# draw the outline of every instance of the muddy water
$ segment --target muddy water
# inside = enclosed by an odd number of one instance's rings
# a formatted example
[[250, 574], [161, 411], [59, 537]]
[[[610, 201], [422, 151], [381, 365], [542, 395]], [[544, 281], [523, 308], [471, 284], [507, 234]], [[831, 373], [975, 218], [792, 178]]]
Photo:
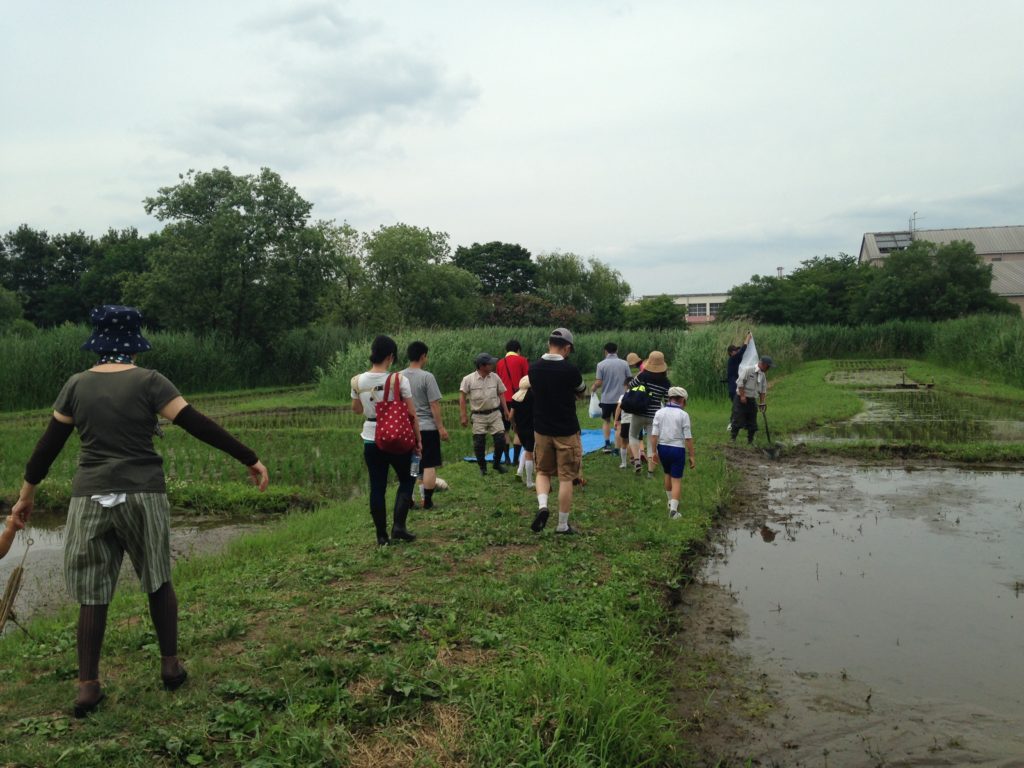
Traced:
[[1018, 404], [1001, 403], [973, 397], [955, 395], [927, 389], [912, 390], [866, 390], [857, 392], [864, 402], [864, 409], [851, 419], [830, 424], [809, 434], [797, 436], [796, 441], [801, 442], [825, 439], [832, 440], [936, 441], [958, 443], [973, 441], [1014, 442], [1024, 441], [1024, 407]]
[[774, 465], [768, 469], [767, 496], [760, 510], [727, 535], [724, 556], [710, 562], [706, 576], [733, 596], [738, 614], [734, 649], [751, 658], [781, 702], [767, 730], [750, 729], [748, 745], [735, 745], [738, 752], [783, 765], [1024, 765], [1024, 472], [971, 471], [955, 468], [885, 469], [819, 464]]
[[[15, 606], [15, 615], [19, 621], [30, 618], [33, 614], [49, 613], [71, 602], [65, 589], [63, 573], [63, 516], [38, 514], [33, 516], [33, 525], [30, 530], [18, 534], [8, 555], [0, 563], [0, 592], [7, 585], [11, 572], [22, 563], [25, 555], [23, 581]], [[176, 516], [172, 514], [171, 543], [172, 562], [201, 553], [218, 552], [231, 540], [246, 532], [257, 528], [260, 522], [250, 517], [243, 520], [220, 518], [198, 518], [194, 516]], [[118, 590], [138, 589], [138, 580], [126, 555], [119, 580]], [[14, 631], [14, 625], [9, 623], [5, 631]]]

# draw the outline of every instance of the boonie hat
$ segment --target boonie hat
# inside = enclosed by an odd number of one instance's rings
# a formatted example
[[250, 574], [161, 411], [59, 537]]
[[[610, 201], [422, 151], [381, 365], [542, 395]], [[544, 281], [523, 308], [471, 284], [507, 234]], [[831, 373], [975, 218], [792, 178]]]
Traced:
[[651, 351], [644, 365], [644, 370], [654, 373], [663, 372], [667, 371], [667, 365], [663, 353], [660, 351]]
[[759, 361], [764, 364], [768, 367], [773, 367], [773, 359], [769, 356], [762, 356]]
[[477, 355], [474, 361], [476, 366], [478, 367], [482, 365], [494, 365], [499, 359], [485, 352], [484, 352]]
[[134, 354], [150, 350], [153, 346], [141, 335], [142, 314], [137, 308], [119, 305], [105, 305], [91, 309], [90, 320], [93, 326], [92, 334], [86, 342], [82, 344], [81, 349], [101, 354], [121, 353], [126, 354]]
[[574, 338], [572, 333], [566, 328], [556, 328], [550, 333], [549, 338], [552, 339], [559, 339], [571, 345], [574, 345]]
[[679, 397], [688, 400], [688, 395], [687, 390], [682, 387], [677, 386], [669, 387], [668, 394], [668, 398]]

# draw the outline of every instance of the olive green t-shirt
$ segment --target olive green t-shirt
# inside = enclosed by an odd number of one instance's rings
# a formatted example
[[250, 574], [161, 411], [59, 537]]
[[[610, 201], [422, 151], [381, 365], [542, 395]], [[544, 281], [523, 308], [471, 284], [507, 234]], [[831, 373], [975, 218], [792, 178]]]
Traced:
[[132, 368], [114, 372], [85, 371], [74, 375], [65, 383], [54, 404], [54, 411], [72, 418], [81, 440], [79, 464], [72, 483], [72, 496], [85, 496], [110, 493], [166, 492], [161, 456], [153, 448], [153, 437], [159, 410], [180, 394], [168, 379], [156, 371], [140, 368]]

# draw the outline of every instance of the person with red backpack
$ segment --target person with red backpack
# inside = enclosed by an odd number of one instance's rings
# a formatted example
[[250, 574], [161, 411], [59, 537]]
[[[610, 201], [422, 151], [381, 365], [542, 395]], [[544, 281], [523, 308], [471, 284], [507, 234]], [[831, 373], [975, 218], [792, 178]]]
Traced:
[[[518, 390], [521, 379], [529, 373], [529, 361], [521, 353], [521, 343], [516, 339], [510, 339], [505, 346], [506, 352], [505, 356], [497, 361], [495, 368], [495, 372], [501, 380], [505, 387], [504, 398], [508, 409], [512, 409], [512, 400]], [[504, 463], [519, 465], [522, 445], [517, 433], [511, 429], [510, 420], [503, 421], [506, 437], [506, 443], [504, 453]], [[513, 455], [510, 463], [508, 438], [511, 434]]]
[[[370, 357], [371, 369], [353, 377], [351, 381], [352, 411], [365, 416], [361, 434], [364, 444], [364, 458], [369, 474], [369, 504], [379, 546], [388, 545], [391, 540], [415, 541], [416, 536], [407, 530], [407, 517], [412, 504], [416, 476], [411, 474], [412, 456], [422, 452], [422, 440], [409, 380], [398, 373], [389, 373], [397, 357], [397, 343], [387, 335], [379, 335], [372, 341]], [[385, 443], [378, 431], [378, 410], [383, 410], [385, 403], [396, 400], [404, 404], [413, 436], [405, 442]], [[393, 523], [389, 539], [387, 528], [386, 493], [389, 467], [395, 470], [399, 485], [393, 508]]]

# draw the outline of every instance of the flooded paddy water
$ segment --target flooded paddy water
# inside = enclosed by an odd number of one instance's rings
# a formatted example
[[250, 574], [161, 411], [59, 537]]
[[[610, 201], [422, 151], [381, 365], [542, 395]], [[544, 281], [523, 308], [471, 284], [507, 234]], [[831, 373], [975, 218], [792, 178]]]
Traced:
[[[697, 740], [712, 764], [784, 766], [1024, 766], [1024, 467], [977, 468], [934, 462], [869, 464], [844, 459], [791, 456], [778, 462], [752, 451], [730, 450], [730, 463], [742, 473], [742, 486], [698, 583], [683, 595], [684, 646], [721, 671], [712, 701], [682, 702], [696, 713]], [[858, 417], [801, 439], [861, 440], [1024, 441], [1024, 414], [1019, 407], [953, 397], [924, 388], [911, 391], [897, 370], [839, 372], [844, 384], [859, 387], [868, 407]]]
[[[0, 563], [0, 585], [6, 585], [13, 570], [24, 562], [24, 577], [14, 609], [18, 621], [29, 619], [32, 615], [51, 613], [63, 606], [72, 603], [66, 591], [63, 573], [64, 515], [38, 513], [33, 515], [33, 525], [26, 531], [18, 534], [9, 553]], [[259, 526], [260, 521], [250, 516], [242, 520], [219, 517], [197, 517], [193, 515], [176, 515], [172, 513], [171, 542], [172, 563], [196, 554], [220, 551], [229, 541]], [[138, 580], [126, 554], [118, 584], [118, 592], [138, 589]], [[5, 632], [18, 631], [14, 623], [8, 623]]]

